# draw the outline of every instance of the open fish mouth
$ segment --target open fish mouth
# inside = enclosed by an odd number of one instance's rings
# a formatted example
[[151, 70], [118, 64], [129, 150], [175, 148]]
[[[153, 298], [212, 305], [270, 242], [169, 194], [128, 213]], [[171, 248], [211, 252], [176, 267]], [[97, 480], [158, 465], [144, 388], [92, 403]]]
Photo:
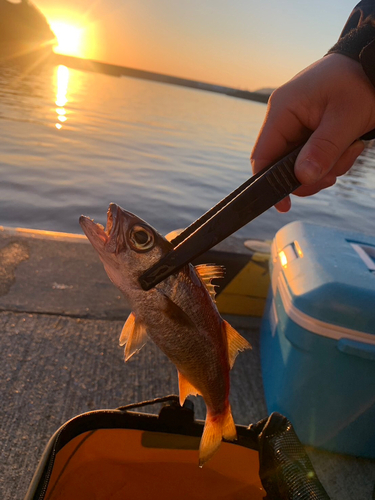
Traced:
[[116, 231], [117, 233], [119, 218], [119, 206], [114, 203], [110, 203], [110, 204], [107, 211], [107, 218], [105, 230], [103, 227], [103, 229], [107, 237], [107, 239], [110, 239], [112, 235], [113, 236]]
[[85, 216], [81, 216], [79, 222], [86, 236], [97, 251], [118, 254], [128, 248], [127, 237], [128, 228], [138, 221], [143, 224], [143, 221], [130, 212], [126, 211], [114, 203], [110, 203], [107, 213], [106, 227]]
[[84, 232], [91, 243], [92, 243], [95, 248], [100, 241], [100, 245], [106, 245], [115, 239], [118, 228], [119, 217], [118, 216], [119, 208], [116, 204], [112, 203], [108, 207], [107, 216], [106, 227], [99, 223], [94, 222], [94, 220], [86, 216], [81, 215], [79, 222]]
[[114, 221], [116, 220], [116, 214], [112, 213], [114, 212], [114, 209], [112, 208], [114, 204], [110, 204], [108, 209], [107, 212], [107, 219], [105, 231], [105, 232], [108, 238], [109, 237], [111, 232], [114, 225]]
[[122, 210], [119, 206], [114, 203], [110, 203], [107, 213], [107, 221], [106, 228], [104, 231], [107, 237], [106, 247], [106, 251], [113, 253], [118, 254], [120, 250], [126, 248], [125, 238], [121, 229], [122, 217]]

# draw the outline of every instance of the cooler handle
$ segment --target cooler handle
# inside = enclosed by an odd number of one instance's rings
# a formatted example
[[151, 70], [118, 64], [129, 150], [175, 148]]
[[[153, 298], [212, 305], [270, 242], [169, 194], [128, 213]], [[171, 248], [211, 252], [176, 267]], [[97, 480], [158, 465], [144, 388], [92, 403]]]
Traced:
[[342, 352], [346, 354], [353, 355], [365, 359], [375, 361], [375, 344], [370, 344], [366, 343], [345, 338], [341, 338], [337, 344], [337, 348]]

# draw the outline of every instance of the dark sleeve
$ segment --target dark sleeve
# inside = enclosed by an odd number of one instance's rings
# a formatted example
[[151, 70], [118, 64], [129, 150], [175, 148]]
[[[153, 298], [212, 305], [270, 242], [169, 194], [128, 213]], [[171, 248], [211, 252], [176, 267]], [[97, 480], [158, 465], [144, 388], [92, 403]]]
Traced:
[[375, 86], [375, 0], [362, 0], [353, 10], [342, 32], [338, 41], [328, 52], [328, 54], [335, 53], [339, 53], [347, 56], [361, 63], [364, 70], [371, 83]]

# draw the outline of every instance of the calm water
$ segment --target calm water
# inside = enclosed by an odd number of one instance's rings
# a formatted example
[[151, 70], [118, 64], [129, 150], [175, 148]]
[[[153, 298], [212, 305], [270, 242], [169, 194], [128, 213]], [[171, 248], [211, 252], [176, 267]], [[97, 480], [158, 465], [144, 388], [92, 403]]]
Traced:
[[[265, 105], [200, 91], [133, 79], [86, 73], [61, 67], [46, 66], [33, 73], [23, 74], [16, 68], [0, 68], [0, 225], [81, 233], [77, 220], [82, 213], [104, 223], [108, 203], [113, 201], [144, 218], [163, 233], [189, 224], [247, 178], [250, 174], [249, 155], [265, 113]], [[294, 198], [292, 212], [282, 215], [272, 209], [242, 230], [239, 235], [259, 238], [272, 237], [276, 230], [288, 222], [297, 219], [314, 221], [375, 234], [375, 150], [368, 149], [348, 175], [340, 179], [334, 187], [310, 198]]]

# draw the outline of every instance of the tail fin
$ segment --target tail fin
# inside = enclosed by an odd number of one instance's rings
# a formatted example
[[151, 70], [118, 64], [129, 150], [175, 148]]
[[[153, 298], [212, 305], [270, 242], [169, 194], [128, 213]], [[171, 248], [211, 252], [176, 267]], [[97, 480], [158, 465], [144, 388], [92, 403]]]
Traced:
[[207, 412], [206, 422], [200, 444], [199, 453], [199, 466], [202, 467], [214, 454], [219, 447], [223, 436], [227, 440], [237, 440], [237, 434], [234, 421], [232, 415], [229, 403], [226, 409], [221, 415], [212, 416]]

